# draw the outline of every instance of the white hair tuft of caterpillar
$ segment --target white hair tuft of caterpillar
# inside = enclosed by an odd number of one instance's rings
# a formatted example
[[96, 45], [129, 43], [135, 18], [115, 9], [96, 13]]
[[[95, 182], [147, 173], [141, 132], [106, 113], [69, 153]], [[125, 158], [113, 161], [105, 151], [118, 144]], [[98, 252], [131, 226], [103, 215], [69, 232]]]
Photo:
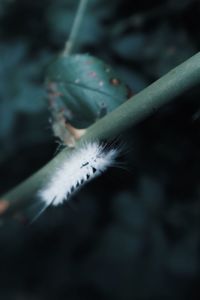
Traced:
[[63, 164], [52, 176], [49, 181], [38, 193], [39, 198], [41, 199], [44, 204], [44, 207], [39, 213], [34, 220], [50, 205], [56, 206], [61, 204], [66, 201], [84, 185], [96, 177], [100, 175], [109, 167], [115, 165], [115, 161], [118, 154], [118, 149], [110, 148], [104, 145], [99, 142], [87, 142], [78, 148], [72, 151]]

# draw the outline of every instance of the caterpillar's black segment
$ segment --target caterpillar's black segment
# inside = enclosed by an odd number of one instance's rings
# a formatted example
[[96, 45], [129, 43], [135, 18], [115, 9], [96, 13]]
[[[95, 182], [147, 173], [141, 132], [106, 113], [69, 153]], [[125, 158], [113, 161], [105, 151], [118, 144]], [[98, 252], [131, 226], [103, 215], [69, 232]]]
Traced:
[[[46, 208], [50, 205], [56, 206], [63, 203], [64, 201], [68, 201], [71, 196], [77, 191], [86, 183], [92, 179], [96, 177], [102, 173], [110, 166], [114, 165], [116, 156], [117, 156], [118, 152], [116, 149], [111, 149], [105, 152], [105, 147], [98, 142], [89, 142], [71, 152], [71, 158], [69, 154], [69, 156], [55, 172], [55, 174], [51, 177], [49, 181], [38, 193], [38, 195], [42, 201], [46, 204]], [[54, 200], [52, 203], [52, 198]]]
[[82, 164], [81, 168], [82, 168], [88, 165], [89, 163], [90, 162], [85, 162], [87, 163]]
[[96, 173], [97, 169], [93, 167], [92, 168], [93, 174]]

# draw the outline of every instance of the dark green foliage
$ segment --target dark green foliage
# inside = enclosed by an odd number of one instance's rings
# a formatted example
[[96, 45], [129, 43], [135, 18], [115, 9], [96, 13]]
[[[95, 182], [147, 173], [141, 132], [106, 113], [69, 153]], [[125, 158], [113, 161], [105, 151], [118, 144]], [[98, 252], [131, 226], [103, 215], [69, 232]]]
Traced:
[[[1, 122], [0, 131], [0, 141], [1, 145], [0, 154], [0, 160], [1, 162], [9, 156], [18, 151], [23, 147], [27, 147], [31, 140], [34, 141], [33, 135], [38, 136], [38, 140], [45, 139], [44, 134], [41, 135], [41, 126], [43, 127], [45, 123], [43, 118], [47, 115], [46, 112], [45, 93], [42, 80], [40, 79], [45, 65], [48, 60], [48, 55], [43, 55], [41, 54], [31, 60], [26, 58], [28, 50], [26, 44], [22, 42], [10, 42], [8, 43], [1, 43], [0, 50], [1, 63], [0, 70], [0, 99], [0, 118]], [[34, 118], [38, 117], [41, 114], [40, 121], [38, 124], [38, 130], [33, 123]], [[26, 127], [19, 125], [26, 122]]]
[[139, 33], [131, 34], [133, 33], [128, 33], [123, 36], [119, 36], [112, 45], [112, 48], [115, 53], [124, 59], [134, 63], [140, 64], [149, 75], [156, 77], [160, 77], [185, 60], [196, 52], [194, 45], [190, 44], [189, 35], [181, 28], [172, 28], [167, 22], [163, 22], [163, 24], [158, 28], [151, 32]]

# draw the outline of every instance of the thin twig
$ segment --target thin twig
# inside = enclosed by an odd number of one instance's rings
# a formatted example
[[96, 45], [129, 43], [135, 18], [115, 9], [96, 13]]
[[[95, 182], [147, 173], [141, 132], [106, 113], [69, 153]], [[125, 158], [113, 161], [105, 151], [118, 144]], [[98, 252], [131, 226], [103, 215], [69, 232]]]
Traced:
[[80, 0], [76, 15], [74, 21], [69, 37], [65, 45], [65, 47], [62, 54], [64, 56], [71, 54], [75, 47], [76, 40], [77, 40], [83, 18], [87, 6], [88, 0]]

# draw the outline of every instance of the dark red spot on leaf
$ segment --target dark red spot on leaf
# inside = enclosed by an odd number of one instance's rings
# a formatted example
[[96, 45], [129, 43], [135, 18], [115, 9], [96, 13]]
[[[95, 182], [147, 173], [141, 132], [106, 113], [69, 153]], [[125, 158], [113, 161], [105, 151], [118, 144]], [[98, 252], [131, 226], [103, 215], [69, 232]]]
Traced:
[[110, 81], [111, 84], [115, 86], [117, 86], [121, 83], [119, 79], [115, 78], [112, 78]]

